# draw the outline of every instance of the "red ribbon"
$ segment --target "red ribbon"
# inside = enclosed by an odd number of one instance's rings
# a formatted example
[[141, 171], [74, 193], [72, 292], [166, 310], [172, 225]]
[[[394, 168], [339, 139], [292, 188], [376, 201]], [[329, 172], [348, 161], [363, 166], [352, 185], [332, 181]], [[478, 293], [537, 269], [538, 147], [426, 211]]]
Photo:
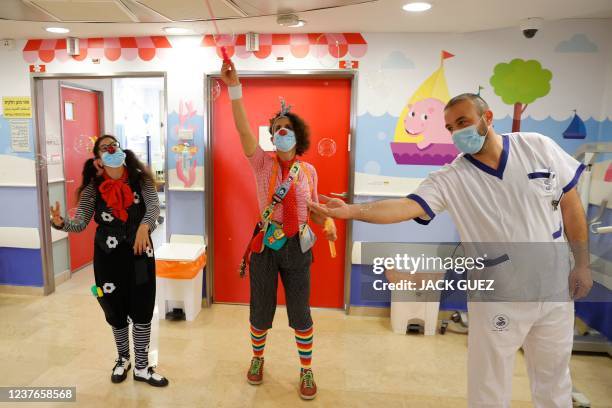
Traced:
[[118, 179], [113, 179], [104, 171], [104, 177], [105, 181], [100, 184], [99, 190], [106, 204], [112, 209], [112, 214], [124, 222], [126, 222], [128, 217], [127, 209], [133, 204], [134, 196], [129, 184], [127, 184], [127, 171], [124, 169], [122, 176]]

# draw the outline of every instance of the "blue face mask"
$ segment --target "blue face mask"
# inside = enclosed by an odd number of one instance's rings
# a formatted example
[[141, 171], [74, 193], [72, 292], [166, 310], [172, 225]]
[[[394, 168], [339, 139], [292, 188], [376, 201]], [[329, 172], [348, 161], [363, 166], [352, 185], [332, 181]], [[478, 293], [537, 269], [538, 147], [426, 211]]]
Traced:
[[117, 148], [113, 153], [104, 152], [101, 157], [104, 165], [113, 168], [118, 168], [124, 165], [126, 156], [125, 152], [121, 148]]
[[[485, 135], [481, 135], [478, 131], [477, 124], [455, 131], [452, 135], [453, 142], [457, 149], [462, 152], [468, 154], [477, 154], [482, 148], [488, 133], [488, 127]], [[478, 123], [480, 123], [481, 117]]]
[[295, 147], [296, 143], [296, 139], [294, 131], [286, 128], [282, 128], [275, 132], [273, 138], [273, 142], [276, 147], [279, 151], [285, 152], [289, 152]]

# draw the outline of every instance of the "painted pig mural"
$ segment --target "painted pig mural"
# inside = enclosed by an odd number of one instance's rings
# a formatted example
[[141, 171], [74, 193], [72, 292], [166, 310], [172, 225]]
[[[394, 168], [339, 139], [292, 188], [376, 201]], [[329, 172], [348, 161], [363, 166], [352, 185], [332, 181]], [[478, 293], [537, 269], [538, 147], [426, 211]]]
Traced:
[[417, 147], [422, 150], [433, 144], [452, 144], [452, 140], [450, 132], [445, 128], [444, 115], [444, 103], [436, 98], [427, 98], [417, 102], [413, 105], [409, 107], [409, 111], [404, 120], [404, 127], [407, 133], [413, 136], [422, 135], [423, 139], [417, 143]]

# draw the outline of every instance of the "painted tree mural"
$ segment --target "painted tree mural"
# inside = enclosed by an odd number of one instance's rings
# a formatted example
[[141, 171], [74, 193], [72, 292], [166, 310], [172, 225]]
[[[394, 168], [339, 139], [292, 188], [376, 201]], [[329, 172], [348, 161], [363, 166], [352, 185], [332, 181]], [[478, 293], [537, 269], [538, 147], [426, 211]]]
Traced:
[[490, 83], [494, 88], [494, 92], [502, 98], [503, 102], [510, 105], [514, 105], [512, 132], [520, 132], [521, 117], [528, 105], [536, 100], [548, 94], [550, 90], [550, 82], [552, 78], [552, 72], [542, 67], [539, 61], [531, 60], [514, 59], [508, 63], [500, 63], [495, 66], [493, 75], [490, 79]]

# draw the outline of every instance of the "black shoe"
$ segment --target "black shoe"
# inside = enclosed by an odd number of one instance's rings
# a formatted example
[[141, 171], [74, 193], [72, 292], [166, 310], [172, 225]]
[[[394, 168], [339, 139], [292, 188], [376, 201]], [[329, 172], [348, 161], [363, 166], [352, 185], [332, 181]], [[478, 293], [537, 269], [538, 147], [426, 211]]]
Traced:
[[116, 363], [113, 369], [111, 379], [112, 383], [120, 383], [124, 381], [127, 377], [127, 373], [131, 367], [130, 360], [124, 357], [120, 357], [116, 359]]
[[148, 367], [141, 370], [134, 368], [133, 374], [134, 380], [139, 381], [146, 382], [151, 385], [157, 387], [164, 387], [168, 385], [169, 381], [164, 377], [157, 373], [155, 373], [152, 367]]

